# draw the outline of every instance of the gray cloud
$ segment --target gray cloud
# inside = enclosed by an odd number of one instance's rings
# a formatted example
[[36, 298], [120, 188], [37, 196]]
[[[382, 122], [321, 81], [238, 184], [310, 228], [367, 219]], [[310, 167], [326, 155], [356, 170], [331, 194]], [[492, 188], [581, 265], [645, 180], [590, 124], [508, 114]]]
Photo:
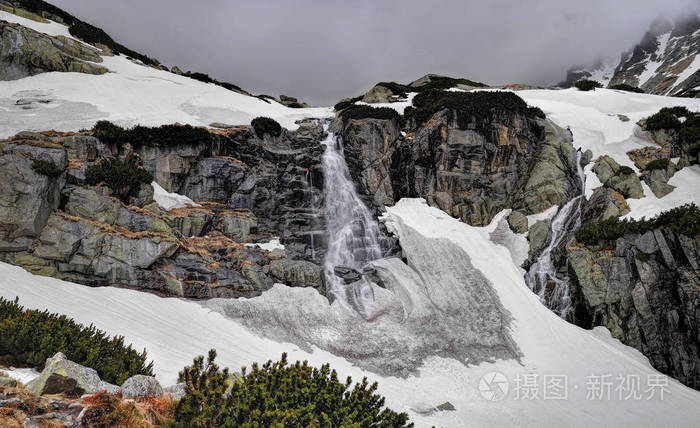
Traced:
[[519, 82], [546, 85], [562, 80], [569, 65], [594, 61], [602, 55], [617, 56], [637, 43], [653, 19], [661, 13], [673, 16], [698, 4], [690, 0], [528, 0], [438, 0], [434, 1], [400, 0], [148, 0], [53, 0], [55, 4], [84, 20], [102, 28], [118, 41], [133, 49], [157, 58], [164, 64], [207, 73], [220, 80], [229, 81], [255, 93], [287, 94], [315, 104], [329, 104], [347, 96], [359, 95], [380, 80], [393, 80], [405, 83], [427, 73], [437, 73], [468, 78], [493, 84]]

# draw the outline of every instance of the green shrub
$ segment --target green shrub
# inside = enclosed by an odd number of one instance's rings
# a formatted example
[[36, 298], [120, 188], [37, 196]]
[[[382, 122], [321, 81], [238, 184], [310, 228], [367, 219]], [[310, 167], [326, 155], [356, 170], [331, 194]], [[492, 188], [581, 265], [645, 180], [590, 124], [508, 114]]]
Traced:
[[602, 86], [599, 82], [591, 80], [583, 79], [576, 82], [575, 82], [574, 86], [580, 90], [581, 91], [589, 91], [593, 90], [597, 88], [601, 88]]
[[661, 213], [654, 218], [648, 220], [644, 219], [639, 220], [619, 219], [614, 217], [579, 228], [575, 233], [576, 240], [585, 245], [592, 245], [610, 243], [622, 236], [633, 233], [642, 233], [662, 227], [667, 228], [677, 233], [693, 237], [700, 235], [700, 210], [696, 205], [691, 203]]
[[183, 73], [183, 77], [184, 76], [206, 83], [211, 83], [225, 88], [226, 89], [236, 92], [244, 92], [240, 87], [232, 83], [219, 81], [210, 77], [209, 75], [203, 73], [197, 72], [188, 72], [190, 71]]
[[434, 90], [418, 93], [413, 99], [413, 105], [415, 109], [404, 109], [405, 120], [414, 119], [418, 126], [426, 121], [441, 109], [450, 109], [457, 112], [460, 128], [465, 129], [467, 124], [474, 118], [478, 120], [490, 120], [493, 114], [500, 112], [515, 112], [531, 118], [544, 118], [545, 116], [541, 109], [528, 106], [524, 100], [512, 92], [498, 91], [455, 92]]
[[651, 171], [652, 170], [659, 169], [666, 170], [668, 167], [670, 163], [670, 159], [666, 158], [659, 158], [661, 159], [656, 159], [651, 161], [645, 166], [645, 170]]
[[394, 119], [400, 119], [400, 114], [395, 109], [387, 107], [376, 108], [368, 105], [353, 105], [341, 111], [340, 116], [343, 120], [360, 119], [364, 119], [369, 118], [389, 120]]
[[262, 139], [265, 134], [268, 134], [274, 137], [278, 137], [281, 135], [282, 129], [281, 125], [273, 119], [268, 117], [257, 117], [250, 122], [253, 127], [257, 136]]
[[655, 114], [647, 118], [644, 125], [645, 129], [650, 131], [661, 130], [680, 130], [681, 124], [679, 117], [684, 117], [689, 114], [688, 110], [684, 107], [673, 107], [671, 108], [663, 108]]
[[139, 191], [141, 183], [151, 183], [154, 179], [149, 172], [133, 163], [128, 161], [124, 162], [116, 158], [108, 158], [89, 166], [86, 170], [86, 183], [90, 185], [96, 185], [103, 182], [110, 188], [119, 199], [128, 204], [129, 196], [136, 196]]
[[63, 352], [69, 360], [96, 370], [102, 380], [119, 385], [129, 377], [137, 374], [152, 375], [152, 363], [147, 364], [145, 349], [141, 354], [124, 344], [124, 338], [120, 336], [110, 338], [107, 334], [91, 325], [87, 327], [76, 323], [68, 317], [43, 311], [25, 309], [17, 303], [0, 297], [0, 355], [11, 355], [15, 365], [42, 366], [46, 360], [58, 352]]
[[51, 178], [56, 178], [62, 174], [63, 170], [57, 166], [54, 162], [50, 161], [42, 160], [34, 160], [32, 165], [32, 169], [36, 172]]
[[[377, 384], [369, 384], [366, 379], [352, 387], [352, 379], [348, 377], [345, 383], [340, 382], [336, 373], [327, 363], [319, 369], [310, 367], [306, 361], [288, 365], [286, 353], [279, 362], [268, 361], [260, 367], [254, 363], [249, 374], [243, 368], [243, 377], [239, 380], [232, 380], [227, 369], [220, 370], [215, 363], [216, 351], [210, 350], [206, 363], [203, 356], [195, 358], [193, 365], [185, 368], [179, 375], [179, 381], [185, 382], [185, 396], [173, 406], [171, 419], [165, 423], [164, 427], [214, 427], [218, 426], [271, 427], [412, 427], [407, 415], [384, 408], [384, 398], [376, 394]], [[230, 386], [230, 393], [225, 392]]]
[[609, 89], [621, 90], [629, 92], [642, 93], [644, 93], [644, 90], [640, 89], [640, 88], [625, 84], [618, 84], [616, 85], [610, 86]]
[[130, 129], [126, 129], [107, 121], [98, 121], [94, 126], [93, 131], [96, 137], [100, 139], [103, 143], [112, 144], [120, 144], [129, 143], [133, 146], [163, 146], [194, 145], [202, 143], [209, 144], [213, 143], [213, 137], [206, 129], [202, 128], [194, 127], [190, 125], [165, 125], [158, 127], [153, 127], [137, 126]]
[[620, 176], [625, 175], [636, 174], [634, 170], [630, 167], [622, 165], [616, 173], [616, 175]]
[[341, 101], [337, 103], [334, 105], [334, 109], [335, 111], [339, 111], [351, 106], [355, 105], [354, 104], [353, 102], [348, 100], [349, 101]]
[[400, 97], [406, 97], [408, 92], [415, 92], [419, 93], [434, 90], [443, 90], [455, 87], [460, 84], [469, 86], [480, 87], [487, 87], [487, 85], [482, 83], [460, 78], [454, 78], [443, 76], [432, 76], [430, 81], [418, 87], [414, 87], [393, 82], [379, 82], [377, 85], [390, 89], [393, 94]]

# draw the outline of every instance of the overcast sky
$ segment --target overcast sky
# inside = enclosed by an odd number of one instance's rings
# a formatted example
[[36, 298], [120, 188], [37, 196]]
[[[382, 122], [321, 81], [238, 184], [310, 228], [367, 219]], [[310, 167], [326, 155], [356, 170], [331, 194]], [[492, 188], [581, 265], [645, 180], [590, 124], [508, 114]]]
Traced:
[[496, 84], [513, 83], [552, 84], [562, 80], [570, 65], [593, 61], [602, 55], [617, 56], [637, 43], [653, 19], [662, 13], [672, 16], [699, 4], [697, 0], [420, 0], [58, 0], [48, 0], [78, 17], [105, 30], [116, 40], [132, 49], [157, 58], [166, 66], [178, 65], [181, 69], [204, 72], [220, 80], [232, 82], [254, 93], [286, 94], [314, 104], [331, 104], [344, 97], [362, 94], [378, 81], [389, 80], [406, 83], [428, 73], [438, 73]]

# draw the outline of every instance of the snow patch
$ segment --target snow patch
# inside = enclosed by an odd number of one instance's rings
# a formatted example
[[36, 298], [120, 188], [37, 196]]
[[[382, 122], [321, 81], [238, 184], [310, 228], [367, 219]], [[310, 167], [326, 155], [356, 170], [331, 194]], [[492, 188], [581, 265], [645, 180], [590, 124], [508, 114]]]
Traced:
[[190, 206], [193, 207], [200, 207], [201, 205], [197, 204], [186, 196], [169, 192], [162, 188], [157, 182], [153, 181], [151, 184], [154, 190], [154, 199], [161, 207], [167, 211], [177, 208], [181, 208]]
[[279, 238], [272, 238], [269, 242], [265, 243], [247, 243], [243, 245], [250, 248], [258, 247], [265, 251], [272, 251], [276, 249], [284, 250], [285, 246], [281, 243]]
[[25, 385], [40, 375], [40, 372], [33, 368], [20, 368], [11, 367], [7, 368], [0, 368], [0, 372], [4, 372], [11, 378]]

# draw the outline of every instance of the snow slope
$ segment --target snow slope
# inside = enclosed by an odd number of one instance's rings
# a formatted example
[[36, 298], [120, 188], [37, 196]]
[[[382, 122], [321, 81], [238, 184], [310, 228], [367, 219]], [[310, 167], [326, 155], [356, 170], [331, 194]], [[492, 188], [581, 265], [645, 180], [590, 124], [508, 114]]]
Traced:
[[[334, 110], [325, 107], [315, 108], [293, 109], [273, 101], [267, 102], [257, 98], [233, 92], [216, 85], [202, 82], [134, 62], [121, 55], [117, 56], [104, 56], [101, 65], [108, 68], [110, 72], [103, 75], [51, 72], [11, 81], [0, 81], [0, 138], [6, 138], [23, 130], [43, 130], [76, 131], [82, 128], [90, 128], [97, 120], [107, 119], [123, 126], [143, 125], [152, 126], [175, 123], [203, 126], [218, 122], [234, 125], [249, 124], [252, 119], [258, 116], [272, 117], [287, 129], [296, 129], [295, 121], [309, 117], [331, 117]], [[70, 37], [66, 26], [54, 22], [44, 24], [22, 18], [5, 12], [0, 12], [0, 19], [8, 20], [51, 35], [63, 35]], [[15, 104], [18, 98], [37, 98], [50, 102], [33, 104], [30, 109]]]
[[[684, 106], [693, 111], [700, 111], [700, 99], [677, 98], [604, 89], [585, 92], [574, 89], [560, 90], [526, 90], [517, 92], [528, 104], [539, 107], [546, 113], [547, 117], [563, 128], [569, 127], [573, 133], [575, 147], [592, 151], [594, 160], [601, 155], [605, 154], [614, 158], [619, 164], [628, 166], [639, 172], [625, 152], [646, 146], [656, 146], [652, 139], [640, 129], [636, 122], [657, 112], [663, 107]], [[644, 184], [645, 197], [639, 200], [627, 199], [632, 211], [629, 216], [636, 218], [665, 210], [690, 202], [700, 205], [700, 184], [697, 166], [681, 170], [669, 183], [678, 187], [672, 192], [659, 200]], [[586, 177], [586, 196], [590, 196], [594, 188], [600, 186], [600, 182], [590, 166], [585, 169]], [[630, 121], [622, 121], [618, 115], [625, 115]]]
[[[450, 275], [444, 259], [431, 257], [429, 242], [437, 239], [450, 241], [468, 254], [475, 268], [489, 280], [505, 310], [512, 316], [508, 331], [523, 356], [519, 359], [501, 359], [468, 366], [450, 358], [432, 356], [425, 359], [418, 373], [403, 378], [377, 376], [352, 365], [346, 360], [318, 348], [306, 353], [295, 345], [265, 339], [236, 322], [193, 302], [175, 298], [163, 298], [130, 290], [107, 287], [91, 288], [30, 274], [17, 267], [0, 263], [0, 295], [8, 299], [18, 296], [23, 305], [64, 313], [83, 323], [92, 323], [112, 334], [121, 334], [138, 349], [145, 348], [154, 360], [157, 375], [165, 385], [174, 382], [177, 370], [190, 361], [192, 357], [213, 347], [218, 350], [222, 365], [234, 368], [270, 358], [277, 358], [284, 351], [290, 352], [291, 359], [307, 359], [316, 366], [328, 361], [338, 370], [340, 377], [351, 375], [357, 380], [363, 376], [379, 381], [379, 392], [387, 396], [387, 405], [409, 413], [418, 426], [624, 426], [694, 426], [700, 415], [700, 393], [657, 373], [640, 353], [613, 340], [604, 328], [586, 331], [565, 322], [543, 306], [525, 285], [521, 271], [510, 260], [507, 249], [490, 241], [488, 228], [477, 228], [464, 224], [418, 199], [405, 199], [389, 209], [385, 219], [389, 229], [396, 232], [410, 259], [416, 257], [445, 275]], [[314, 290], [276, 285], [274, 289], [287, 294], [289, 308], [313, 300]], [[567, 400], [560, 400], [544, 396], [544, 376], [566, 379]], [[641, 398], [618, 399], [618, 375], [622, 380], [639, 377]], [[502, 375], [509, 389], [502, 399], [492, 400], [494, 390], [481, 379], [492, 379], [494, 372]], [[452, 403], [456, 410], [425, 414], [420, 413], [446, 401]], [[537, 397], [526, 398], [523, 384], [528, 380], [535, 380]], [[659, 381], [665, 386], [664, 398], [660, 399], [660, 388], [650, 387], [650, 382]], [[280, 307], [278, 321], [284, 321], [286, 307]], [[595, 385], [602, 385], [602, 396], [597, 395]], [[268, 293], [248, 301], [263, 300]], [[648, 398], [653, 390], [656, 397]]]

